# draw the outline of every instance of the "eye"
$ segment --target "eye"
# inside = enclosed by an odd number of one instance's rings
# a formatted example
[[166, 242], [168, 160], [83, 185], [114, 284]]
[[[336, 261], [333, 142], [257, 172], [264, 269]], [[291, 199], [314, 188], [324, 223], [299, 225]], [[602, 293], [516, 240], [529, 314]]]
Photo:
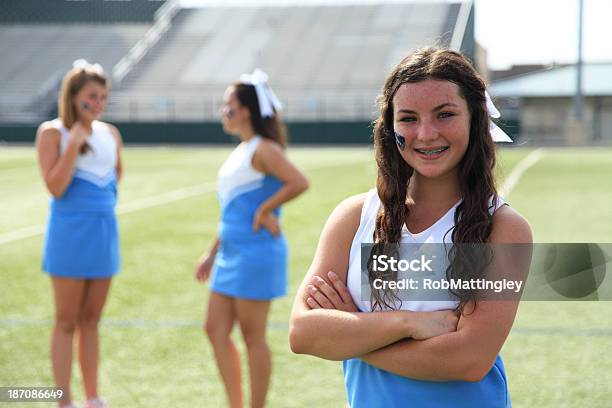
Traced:
[[399, 119], [400, 122], [416, 122], [416, 117], [411, 116], [407, 116]]
[[438, 117], [443, 119], [455, 116], [455, 113], [451, 112], [441, 112], [438, 116]]

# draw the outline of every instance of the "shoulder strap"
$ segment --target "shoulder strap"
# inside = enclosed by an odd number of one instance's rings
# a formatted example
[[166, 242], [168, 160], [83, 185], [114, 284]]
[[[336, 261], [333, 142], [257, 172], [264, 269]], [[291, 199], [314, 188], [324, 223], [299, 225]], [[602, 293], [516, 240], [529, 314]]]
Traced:
[[503, 198], [498, 196], [497, 200], [494, 204], [492, 196], [489, 200], [489, 211], [491, 215], [495, 213], [498, 209], [505, 205], [509, 205], [509, 203]]
[[356, 233], [356, 239], [360, 242], [372, 242], [376, 219], [380, 205], [380, 200], [377, 194], [377, 189], [371, 189], [367, 194], [362, 208], [359, 227]]
[[251, 159], [260, 143], [262, 142], [262, 140], [261, 136], [256, 136], [247, 142], [246, 153], [247, 157]]
[[68, 138], [68, 131], [63, 124], [60, 118], [56, 118], [51, 121], [52, 126], [60, 131], [61, 138], [60, 139], [60, 151], [64, 152], [63, 151], [67, 142]]
[[377, 189], [370, 189], [367, 194], [362, 209], [360, 223], [363, 224], [367, 223], [369, 220], [374, 219], [375, 222], [376, 215], [380, 206], [380, 200], [377, 194]]

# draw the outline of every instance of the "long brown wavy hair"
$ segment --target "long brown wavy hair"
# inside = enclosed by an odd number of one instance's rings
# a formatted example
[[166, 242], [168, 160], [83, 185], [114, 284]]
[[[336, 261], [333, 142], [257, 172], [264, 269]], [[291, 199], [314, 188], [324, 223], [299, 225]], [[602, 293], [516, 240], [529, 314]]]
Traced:
[[260, 109], [255, 87], [249, 84], [235, 83], [234, 87], [238, 100], [242, 106], [246, 106], [250, 110], [251, 125], [256, 133], [265, 138], [275, 141], [285, 149], [287, 146], [287, 134], [286, 129], [280, 120], [278, 112], [274, 111], [274, 116], [265, 118], [261, 117]]
[[[407, 164], [400, 154], [394, 136], [393, 98], [400, 86], [407, 83], [414, 83], [430, 79], [450, 81], [459, 87], [460, 94], [467, 102], [470, 114], [470, 130], [468, 146], [465, 154], [458, 165], [459, 184], [462, 201], [457, 207], [454, 216], [454, 225], [451, 236], [454, 244], [480, 244], [488, 241], [492, 227], [491, 203], [495, 204], [497, 200], [493, 171], [495, 164], [495, 150], [489, 128], [489, 120], [485, 96], [485, 83], [467, 58], [459, 52], [446, 49], [424, 48], [416, 51], [402, 60], [389, 75], [377, 100], [380, 112], [378, 118], [373, 122], [375, 153], [377, 168], [377, 191], [382, 204], [376, 219], [373, 254], [389, 248], [389, 244], [398, 245], [401, 239], [401, 232], [410, 209], [406, 206], [408, 187], [414, 169]], [[472, 268], [466, 264], [468, 260], [461, 253], [463, 245], [453, 245], [449, 254], [450, 263], [447, 273], [447, 279], [463, 279], [480, 278], [483, 268]], [[372, 309], [396, 308], [398, 298], [394, 292], [375, 290], [371, 282], [377, 277], [369, 265], [370, 285], [372, 289]], [[476, 292], [468, 290], [450, 291], [459, 301], [458, 309], [462, 311], [468, 302], [477, 300]]]

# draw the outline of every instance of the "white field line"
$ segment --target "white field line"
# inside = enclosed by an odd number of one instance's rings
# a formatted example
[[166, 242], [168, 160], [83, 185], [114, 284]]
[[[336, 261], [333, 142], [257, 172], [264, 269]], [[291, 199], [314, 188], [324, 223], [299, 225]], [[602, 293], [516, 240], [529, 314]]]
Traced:
[[[105, 318], [101, 320], [101, 326], [110, 328], [123, 329], [195, 329], [202, 330], [202, 322], [197, 320], [170, 319], [160, 320], [134, 319], [121, 319]], [[513, 335], [534, 336], [553, 336], [576, 337], [612, 337], [612, 328], [605, 327], [579, 330], [575, 328], [555, 327], [550, 328], [532, 327], [514, 327], [511, 332]], [[53, 323], [53, 319], [14, 318], [9, 319], [0, 319], [0, 328], [43, 327], [51, 327]], [[287, 322], [268, 322], [268, 328], [274, 330], [288, 330], [289, 326]]]
[[544, 148], [538, 148], [532, 152], [523, 159], [513, 168], [511, 172], [505, 180], [498, 193], [500, 196], [507, 199], [509, 195], [516, 185], [522, 176], [527, 170], [538, 162], [542, 156]]
[[11, 231], [0, 235], [0, 245], [40, 235], [45, 231], [45, 225], [40, 224]]
[[[153, 196], [118, 205], [116, 210], [117, 214], [125, 214], [145, 209], [178, 201], [198, 195], [212, 193], [216, 191], [216, 182], [209, 182], [183, 188]], [[45, 230], [45, 224], [39, 224], [7, 232], [0, 235], [0, 245], [2, 245], [24, 239], [37, 236], [43, 234]], [[332, 164], [325, 164], [309, 167], [308, 170], [315, 170], [325, 168], [347, 165], [366, 160], [365, 158], [337, 162]]]
[[216, 182], [205, 183], [180, 189], [134, 201], [118, 205], [116, 211], [117, 214], [124, 214], [137, 211], [148, 208], [174, 202], [187, 198], [202, 194], [210, 193], [216, 191]]

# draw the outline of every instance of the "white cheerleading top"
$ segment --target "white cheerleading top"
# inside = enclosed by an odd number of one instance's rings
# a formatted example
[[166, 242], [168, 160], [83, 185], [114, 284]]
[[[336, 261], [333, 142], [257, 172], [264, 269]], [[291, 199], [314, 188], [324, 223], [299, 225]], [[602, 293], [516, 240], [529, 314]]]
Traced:
[[246, 141], [240, 143], [229, 156], [221, 167], [218, 173], [217, 186], [218, 196], [222, 206], [223, 207], [238, 195], [260, 188], [263, 184], [264, 179], [266, 175], [253, 168], [252, 163], [253, 156], [257, 148], [263, 139], [257, 135]]
[[[117, 142], [108, 125], [99, 121], [92, 121], [92, 133], [87, 139], [87, 143], [91, 148], [84, 154], [79, 154], [76, 161], [74, 177], [88, 181], [102, 188], [115, 180], [115, 172], [117, 161]], [[61, 131], [60, 151], [62, 155], [66, 148], [68, 141], [68, 131], [63, 125], [59, 118], [52, 121], [52, 125]]]
[[[349, 266], [347, 274], [347, 286], [355, 304], [361, 312], [371, 312], [371, 301], [365, 301], [361, 299], [361, 243], [373, 243], [373, 235], [375, 228], [376, 219], [381, 203], [375, 188], [367, 193], [361, 213], [360, 223], [352, 242], [349, 259]], [[459, 201], [431, 226], [422, 232], [416, 233], [411, 233], [404, 224], [402, 230], [400, 243], [447, 243], [452, 244], [452, 230], [454, 226], [454, 220], [455, 210], [461, 201]], [[449, 292], [447, 300], [425, 301], [401, 301], [400, 310], [419, 311], [430, 311], [455, 309], [458, 304], [457, 299], [452, 299]], [[491, 213], [506, 203], [498, 197], [496, 205], [489, 208]], [[366, 286], [370, 282], [363, 282]]]

